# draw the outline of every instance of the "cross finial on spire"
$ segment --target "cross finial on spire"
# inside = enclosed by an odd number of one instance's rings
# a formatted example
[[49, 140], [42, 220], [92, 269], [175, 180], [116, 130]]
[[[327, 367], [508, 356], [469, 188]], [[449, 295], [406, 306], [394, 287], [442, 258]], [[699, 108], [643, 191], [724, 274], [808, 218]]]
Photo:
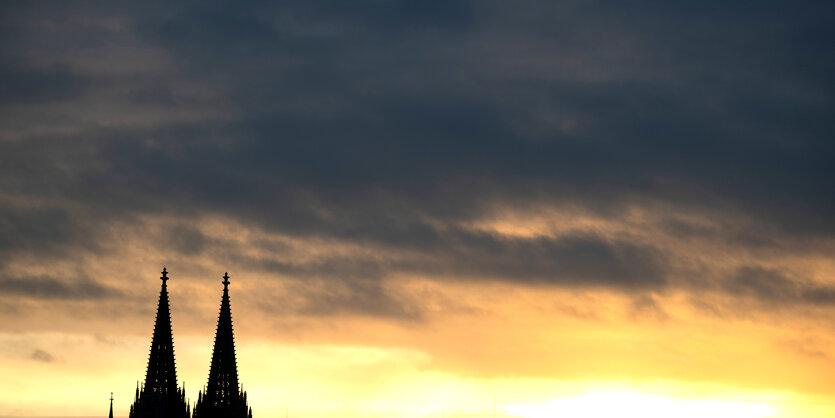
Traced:
[[163, 281], [163, 284], [165, 284], [168, 279], [169, 281], [169, 278], [167, 276], [168, 273], [166, 268], [165, 265], [162, 272], [162, 277], [159, 278]]
[[223, 277], [224, 281], [222, 283], [224, 284], [224, 288], [226, 289], [230, 283], [229, 280], [228, 272], [225, 272], [224, 276]]

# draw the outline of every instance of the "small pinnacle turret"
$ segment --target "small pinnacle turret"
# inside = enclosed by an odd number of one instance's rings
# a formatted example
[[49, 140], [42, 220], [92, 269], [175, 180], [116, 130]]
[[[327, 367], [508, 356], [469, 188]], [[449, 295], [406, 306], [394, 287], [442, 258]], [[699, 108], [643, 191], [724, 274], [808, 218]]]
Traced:
[[145, 381], [141, 388], [138, 386], [135, 400], [130, 410], [129, 418], [188, 418], [190, 414], [189, 407], [186, 402], [184, 390], [177, 387], [176, 371], [169, 301], [167, 289], [168, 273], [164, 267], [161, 278], [162, 282]]
[[246, 393], [239, 387], [237, 369], [228, 285], [230, 284], [228, 273], [224, 273], [222, 282], [224, 286], [212, 359], [207, 387], [199, 393], [198, 401], [194, 409], [194, 418], [252, 418], [251, 409], [247, 407]]

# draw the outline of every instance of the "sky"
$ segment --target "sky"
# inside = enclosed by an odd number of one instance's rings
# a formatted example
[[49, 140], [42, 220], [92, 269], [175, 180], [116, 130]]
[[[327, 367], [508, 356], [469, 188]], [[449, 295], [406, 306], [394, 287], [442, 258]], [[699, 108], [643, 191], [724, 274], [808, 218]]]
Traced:
[[144, 377], [163, 265], [168, 269], [178, 377], [193, 403], [207, 378], [224, 272], [229, 272], [239, 374], [256, 417], [601, 417], [610, 416], [835, 417], [835, 102], [834, 6], [829, 1], [599, 1], [397, 0], [242, 2], [144, 1], [3, 2], [0, 6], [0, 416], [105, 416], [112, 391], [116, 416], [126, 416], [136, 387]]

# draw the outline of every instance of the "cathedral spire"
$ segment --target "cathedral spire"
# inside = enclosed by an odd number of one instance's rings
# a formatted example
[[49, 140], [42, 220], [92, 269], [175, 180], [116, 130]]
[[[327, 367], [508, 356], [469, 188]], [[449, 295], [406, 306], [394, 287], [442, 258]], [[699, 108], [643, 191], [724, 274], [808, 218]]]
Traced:
[[168, 293], [167, 289], [168, 273], [164, 266], [161, 278], [162, 283], [155, 325], [145, 383], [145, 391], [150, 391], [164, 395], [174, 395], [177, 391], [176, 370], [174, 356], [172, 328]]
[[224, 273], [222, 284], [224, 285], [208, 383], [205, 393], [201, 392], [197, 403], [194, 409], [194, 418], [251, 418], [251, 411], [247, 408], [246, 393], [239, 388], [235, 351], [228, 284], [230, 284], [228, 273]]
[[169, 300], [167, 288], [168, 274], [167, 270], [164, 266], [161, 278], [162, 282], [145, 381], [131, 409], [130, 418], [188, 418], [187, 407], [182, 392], [177, 386], [175, 362]]
[[113, 400], [114, 400], [113, 396], [113, 392], [111, 392], [110, 401], [110, 407], [109, 414], [109, 418], [114, 418], [113, 411]]

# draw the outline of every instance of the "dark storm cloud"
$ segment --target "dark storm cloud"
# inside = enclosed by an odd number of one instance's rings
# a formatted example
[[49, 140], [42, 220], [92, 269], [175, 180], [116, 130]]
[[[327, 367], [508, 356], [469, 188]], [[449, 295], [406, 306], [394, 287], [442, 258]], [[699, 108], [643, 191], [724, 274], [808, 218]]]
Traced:
[[[294, 286], [276, 302], [262, 303], [262, 309], [276, 313], [295, 312], [308, 315], [332, 315], [342, 313], [380, 316], [417, 321], [423, 317], [422, 305], [425, 301], [384, 286], [389, 281], [403, 275], [427, 276], [446, 281], [467, 282], [500, 281], [525, 285], [550, 285], [580, 288], [609, 288], [621, 291], [638, 293], [663, 290], [669, 285], [666, 277], [669, 267], [663, 253], [653, 248], [622, 241], [611, 241], [597, 236], [582, 234], [567, 235], [559, 238], [509, 238], [493, 234], [464, 231], [436, 231], [424, 224], [424, 240], [414, 240], [415, 234], [393, 235], [398, 228], [393, 225], [388, 233], [372, 243], [380, 251], [333, 257], [323, 256], [307, 261], [296, 260], [293, 253], [264, 258], [226, 254], [232, 264], [253, 268], [286, 277], [298, 278], [302, 284]], [[642, 304], [639, 312], [663, 312], [659, 308]]]
[[378, 280], [388, 273], [384, 260], [360, 257], [336, 257], [322, 258], [308, 262], [284, 261], [274, 258], [257, 258], [238, 256], [233, 259], [241, 265], [253, 266], [264, 271], [295, 277], [306, 278], [315, 277], [320, 278], [354, 280], [363, 280], [367, 279]]
[[655, 298], [650, 295], [645, 294], [637, 297], [632, 301], [631, 308], [631, 312], [633, 316], [648, 316], [661, 321], [669, 319], [669, 315], [667, 313]]
[[301, 305], [296, 307], [297, 312], [305, 315], [324, 316], [336, 315], [345, 313], [387, 317], [409, 320], [421, 320], [421, 307], [419, 301], [398, 296], [391, 291], [387, 291], [379, 280], [365, 278], [356, 280], [330, 281], [325, 282], [318, 286], [311, 286], [307, 284], [306, 288], [296, 290], [304, 296]]
[[802, 299], [806, 302], [822, 306], [835, 306], [835, 287], [829, 286], [831, 287], [814, 287], [803, 291], [802, 295]]
[[434, 236], [419, 243], [409, 238], [415, 235], [407, 234], [397, 237], [390, 234], [373, 243], [381, 249], [404, 250], [401, 256], [392, 256], [381, 253], [338, 257], [322, 257], [313, 261], [303, 262], [273, 258], [261, 259], [243, 256], [232, 257], [237, 263], [284, 275], [348, 280], [379, 279], [399, 274], [427, 274], [454, 279], [473, 280], [503, 280], [526, 284], [549, 284], [587, 287], [606, 286], [624, 290], [661, 289], [666, 286], [667, 260], [662, 252], [654, 248], [623, 241], [612, 241], [596, 236], [584, 234], [567, 235], [559, 238], [509, 238], [493, 234], [457, 230], [453, 231], [433, 231]]
[[789, 279], [779, 271], [755, 267], [741, 267], [736, 273], [727, 283], [727, 287], [733, 292], [755, 296], [764, 299], [771, 300], [792, 299], [797, 295], [798, 285], [795, 281]]
[[54, 361], [54, 357], [46, 351], [39, 349], [35, 349], [30, 356], [32, 359], [40, 362], [49, 363]]
[[17, 103], [46, 102], [63, 99], [70, 99], [79, 94], [83, 88], [84, 81], [74, 74], [69, 66], [65, 64], [56, 63], [50, 68], [44, 70], [35, 68], [20, 68], [11, 66], [7, 64], [0, 66], [0, 79], [4, 80], [0, 86], [0, 104]]
[[205, 234], [194, 228], [190, 228], [183, 225], [176, 225], [172, 227], [165, 229], [163, 241], [171, 250], [183, 255], [192, 255], [201, 253], [205, 248], [214, 243]]
[[[432, 24], [404, 27], [379, 24], [375, 11], [363, 13], [332, 9], [243, 7], [214, 14], [178, 12], [169, 26], [195, 29], [186, 37], [166, 32], [167, 19], [159, 22], [159, 46], [186, 56], [185, 64], [199, 64], [204, 80], [224, 85], [229, 102], [251, 115], [230, 127], [229, 135], [245, 139], [235, 151], [209, 159], [225, 160], [224, 177], [243, 167], [241, 182], [254, 182], [256, 194], [276, 178], [300, 186], [350, 191], [375, 186], [422, 189], [462, 176], [482, 178], [489, 183], [516, 182], [515, 186], [570, 193], [567, 198], [610, 206], [626, 195], [644, 195], [689, 205], [735, 210], [748, 210], [791, 231], [832, 234], [831, 197], [823, 191], [832, 177], [831, 150], [826, 141], [831, 90], [829, 78], [807, 67], [832, 64], [817, 58], [815, 31], [823, 30], [806, 4], [787, 17], [775, 7], [749, 10], [710, 5], [702, 8], [663, 7], [639, 11], [620, 8], [606, 13], [575, 5], [564, 10], [534, 6], [548, 17], [570, 12], [606, 29], [595, 33], [577, 22], [555, 32], [550, 21], [511, 11], [503, 21], [492, 7], [471, 5], [467, 15], [478, 15], [494, 26], [463, 21], [454, 32], [432, 32]], [[607, 49], [620, 35], [634, 43], [630, 66], [602, 67], [584, 47]], [[590, 72], [604, 72], [600, 80], [588, 81], [569, 71], [566, 60], [582, 60]], [[336, 102], [336, 111], [299, 116], [292, 103], [304, 104], [306, 97], [317, 102], [321, 110]], [[541, 111], [576, 128], [549, 130], [531, 116]], [[241, 46], [246, 55], [230, 62], [216, 47]], [[531, 129], [545, 129], [543, 136], [532, 142], [512, 119]], [[537, 57], [553, 74], [522, 65]], [[767, 38], [742, 30], [770, 24]], [[568, 44], [565, 57], [543, 43]], [[331, 30], [305, 32], [297, 27], [317, 24]], [[520, 56], [506, 45], [529, 48], [529, 56]], [[645, 18], [632, 24], [620, 19], [636, 16]], [[517, 73], [505, 67], [519, 59]], [[512, 35], [526, 23], [522, 38]], [[473, 52], [481, 35], [485, 45]], [[734, 60], [738, 48], [748, 53]]]
[[817, 284], [802, 280], [791, 279], [781, 272], [777, 270], [753, 266], [746, 266], [738, 269], [735, 274], [725, 282], [726, 289], [732, 294], [751, 297], [773, 304], [791, 304], [802, 303], [820, 306], [835, 306], [835, 287]]
[[96, 300], [122, 297], [122, 292], [91, 279], [67, 280], [44, 276], [35, 277], [6, 277], [0, 278], [0, 285], [4, 290], [4, 294], [19, 296], [35, 299], [82, 300]]
[[[248, 260], [250, 266], [264, 265], [282, 274], [287, 274], [300, 279], [289, 282], [288, 286], [274, 293], [264, 289], [258, 294], [256, 306], [272, 315], [297, 314], [313, 316], [356, 315], [382, 317], [413, 321], [423, 319], [423, 301], [415, 297], [387, 287], [386, 282], [383, 278], [372, 274], [353, 276], [350, 268], [365, 261], [359, 260], [341, 260], [344, 264], [340, 264], [329, 261], [306, 265], [302, 263], [266, 263], [262, 260]], [[329, 267], [346, 267], [347, 274], [335, 274]]]
[[[15, 57], [15, 65], [4, 70], [3, 103], [34, 103], [68, 107], [56, 117], [71, 128], [47, 135], [2, 119], [24, 139], [0, 143], [0, 184], [11, 197], [67, 201], [73, 210], [40, 208], [25, 212], [3, 208], [1, 252], [38, 254], [47, 249], [94, 242], [95, 225], [143, 214], [186, 216], [220, 214], [272, 233], [392, 248], [408, 255], [390, 259], [325, 257], [313, 263], [279, 259], [246, 259], [265, 270], [296, 277], [343, 277], [325, 294], [347, 306], [366, 297], [385, 299], [373, 281], [397, 273], [419, 272], [460, 277], [636, 290], [659, 289], [671, 283], [665, 250], [633, 242], [587, 234], [525, 240], [463, 230], [453, 225], [478, 218], [493, 208], [565, 203], [611, 218], [633, 202], [654, 201], [714, 216], [727, 214], [753, 219], [750, 229], [726, 231], [673, 222], [666, 229], [675, 236], [712, 237], [748, 248], [774, 247], [786, 237], [833, 238], [835, 201], [830, 191], [835, 172], [831, 142], [833, 82], [831, 3], [726, 2], [617, 4], [565, 2], [370, 1], [357, 2], [206, 2], [148, 3], [140, 8], [118, 3], [74, 4], [42, 11], [36, 4], [4, 5], [2, 56]], [[791, 289], [795, 282], [776, 273], [741, 270], [724, 288], [729, 292], [769, 300], [787, 292], [810, 303], [826, 304], [833, 299], [826, 289]], [[98, 50], [100, 72], [120, 67], [109, 51], [149, 49], [170, 58], [169, 67], [92, 77], [83, 66], [66, 64], [67, 52]], [[183, 227], [170, 230], [167, 245], [182, 255], [198, 255], [217, 244], [199, 231]], [[177, 117], [183, 91], [215, 97], [204, 104], [224, 116]], [[142, 122], [110, 123], [106, 116], [71, 114], [73, 100], [96, 111], [106, 109]], [[118, 30], [90, 24], [83, 16], [119, 21]], [[164, 109], [173, 119], [164, 123], [142, 112]], [[100, 92], [121, 84], [126, 94], [106, 96]]]
[[65, 245], [69, 242], [77, 241], [67, 211], [57, 208], [20, 209], [4, 207], [0, 215], [0, 250], [6, 250], [14, 248], [27, 248], [42, 250], [44, 246], [50, 242]]
[[666, 283], [665, 276], [666, 264], [663, 254], [653, 248], [622, 241], [610, 241], [593, 235], [569, 235], [557, 238], [505, 238], [492, 234], [455, 233], [445, 245], [438, 249], [437, 259], [444, 261], [431, 265], [415, 265], [409, 266], [414, 272], [427, 271], [439, 274], [461, 277], [497, 279], [529, 283], [559, 284], [581, 286], [606, 286], [627, 290], [664, 287]]
[[22, 252], [36, 253], [46, 257], [62, 257], [68, 255], [75, 249], [81, 249], [97, 253], [102, 251], [96, 240], [96, 225], [85, 225], [87, 220], [76, 219], [71, 212], [62, 207], [48, 206], [24, 208], [26, 207], [0, 206], [0, 262], [12, 254], [18, 254]]

